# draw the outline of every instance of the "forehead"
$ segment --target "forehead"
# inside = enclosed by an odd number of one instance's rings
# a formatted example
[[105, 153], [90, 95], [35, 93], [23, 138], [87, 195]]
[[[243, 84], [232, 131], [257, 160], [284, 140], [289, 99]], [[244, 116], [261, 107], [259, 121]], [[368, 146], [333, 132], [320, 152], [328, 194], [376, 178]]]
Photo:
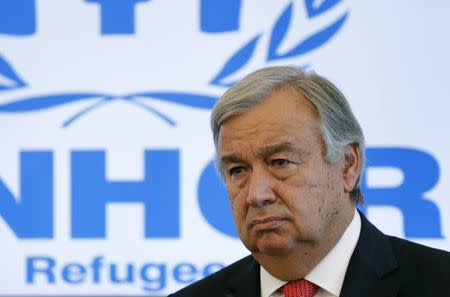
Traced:
[[218, 151], [219, 155], [233, 152], [240, 148], [251, 146], [254, 149], [276, 143], [291, 143], [305, 145], [309, 142], [316, 142], [320, 139], [318, 117], [315, 109], [310, 102], [295, 92], [290, 88], [285, 87], [275, 91], [267, 96], [262, 103], [255, 106], [247, 112], [242, 114], [231, 117], [222, 124], [219, 134]]

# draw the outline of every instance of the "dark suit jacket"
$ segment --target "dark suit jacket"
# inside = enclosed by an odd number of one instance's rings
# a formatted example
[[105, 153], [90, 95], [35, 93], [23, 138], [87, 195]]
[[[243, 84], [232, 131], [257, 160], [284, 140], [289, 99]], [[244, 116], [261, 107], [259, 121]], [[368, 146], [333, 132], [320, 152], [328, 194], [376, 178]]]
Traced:
[[[340, 296], [346, 297], [450, 297], [450, 253], [416, 244], [405, 240], [383, 234], [361, 214], [361, 232], [354, 252], [349, 263]], [[260, 297], [260, 286], [259, 265], [251, 255], [233, 264], [169, 296], [180, 297]]]

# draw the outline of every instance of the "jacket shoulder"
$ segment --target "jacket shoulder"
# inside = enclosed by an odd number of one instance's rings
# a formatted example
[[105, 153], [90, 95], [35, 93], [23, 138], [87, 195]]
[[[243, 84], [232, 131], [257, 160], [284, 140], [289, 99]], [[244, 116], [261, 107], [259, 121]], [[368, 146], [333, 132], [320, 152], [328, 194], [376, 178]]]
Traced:
[[409, 267], [414, 266], [424, 268], [428, 268], [432, 271], [437, 270], [435, 271], [445, 270], [450, 276], [450, 252], [438, 249], [433, 248], [403, 239], [392, 236], [388, 236], [390, 242], [394, 251], [401, 267], [402, 265], [409, 266]]
[[409, 291], [412, 296], [420, 292], [437, 296], [450, 296], [450, 252], [429, 247], [406, 240], [391, 236], [388, 236], [390, 242], [396, 256], [399, 266], [399, 274], [401, 277], [401, 281], [404, 292]]

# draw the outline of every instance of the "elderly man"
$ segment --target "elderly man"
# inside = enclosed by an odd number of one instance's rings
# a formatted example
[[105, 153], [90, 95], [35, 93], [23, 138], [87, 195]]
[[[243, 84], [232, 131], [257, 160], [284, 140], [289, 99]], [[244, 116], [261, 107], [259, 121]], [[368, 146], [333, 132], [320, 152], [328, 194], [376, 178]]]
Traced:
[[319, 75], [306, 73], [296, 67], [270, 67], [252, 73], [225, 93], [218, 101], [212, 113], [212, 126], [218, 158], [218, 166], [227, 188], [236, 226], [241, 239], [251, 255], [176, 293], [171, 296], [230, 296], [255, 297], [296, 296], [353, 296], [357, 297], [412, 296], [423, 297], [450, 296], [450, 253], [433, 249], [385, 235], [375, 228], [355, 207], [363, 199], [360, 187], [360, 179], [365, 157], [364, 139], [361, 129], [344, 96], [332, 83]]

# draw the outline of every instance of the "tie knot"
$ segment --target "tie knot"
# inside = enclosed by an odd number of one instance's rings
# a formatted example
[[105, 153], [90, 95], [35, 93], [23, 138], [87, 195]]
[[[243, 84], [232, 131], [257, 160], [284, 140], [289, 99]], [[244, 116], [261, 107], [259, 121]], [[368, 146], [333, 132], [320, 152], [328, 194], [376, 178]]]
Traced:
[[285, 297], [313, 297], [316, 292], [318, 288], [315, 284], [304, 279], [299, 279], [301, 280], [296, 280], [288, 283], [283, 286], [282, 289]]

